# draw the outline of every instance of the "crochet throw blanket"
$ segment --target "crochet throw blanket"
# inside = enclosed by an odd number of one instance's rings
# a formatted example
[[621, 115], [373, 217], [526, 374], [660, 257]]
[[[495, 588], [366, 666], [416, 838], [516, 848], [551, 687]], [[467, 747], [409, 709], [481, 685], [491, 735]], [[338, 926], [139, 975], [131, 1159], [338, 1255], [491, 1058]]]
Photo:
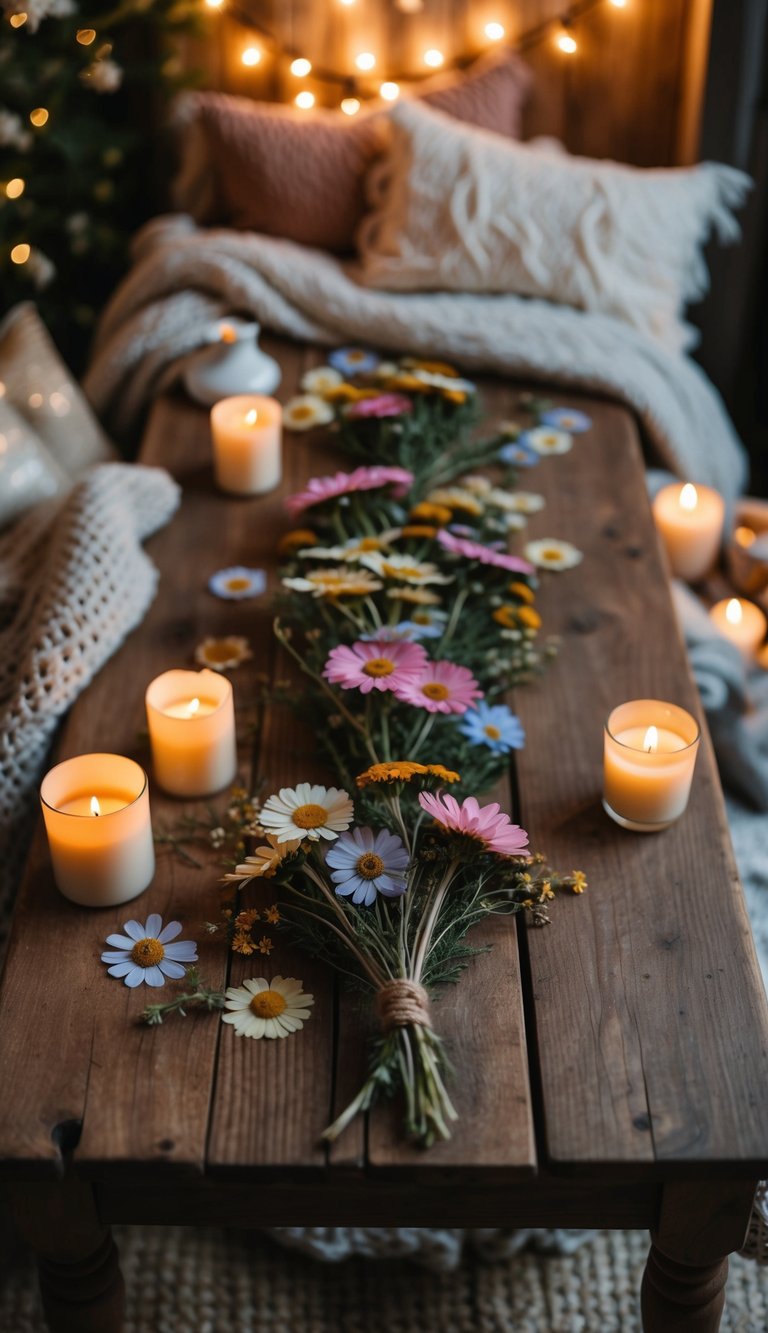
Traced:
[[330, 345], [348, 342], [371, 344], [390, 351], [454, 359], [463, 369], [499, 373], [605, 394], [634, 408], [658, 461], [674, 472], [717, 487], [728, 499], [739, 493], [745, 480], [745, 456], [717, 392], [697, 365], [617, 319], [520, 297], [437, 292], [400, 294], [365, 289], [354, 280], [354, 269], [326, 253], [250, 232], [199, 228], [186, 216], [176, 215], [153, 220], [136, 236], [133, 268], [105, 311], [84, 389], [117, 437], [133, 433], [153, 396], [177, 379], [188, 355], [203, 345], [205, 326], [214, 318], [235, 313], [249, 314], [267, 328], [300, 340]]

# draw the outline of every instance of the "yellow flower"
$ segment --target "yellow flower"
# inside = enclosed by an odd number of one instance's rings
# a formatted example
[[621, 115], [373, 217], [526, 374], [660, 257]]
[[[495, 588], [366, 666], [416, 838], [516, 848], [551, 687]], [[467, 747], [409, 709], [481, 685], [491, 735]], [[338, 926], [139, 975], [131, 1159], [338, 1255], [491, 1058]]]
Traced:
[[541, 896], [543, 900], [549, 900], [554, 898], [555, 894], [549, 881], [545, 881], [540, 885]]
[[435, 605], [440, 603], [440, 597], [425, 587], [401, 586], [387, 590], [387, 597], [418, 605]]
[[522, 627], [532, 629], [538, 629], [541, 625], [541, 617], [531, 606], [522, 606], [505, 603], [492, 612], [492, 618], [505, 628], [512, 629]]
[[445, 400], [458, 405], [463, 404], [467, 398], [467, 394], [463, 391], [442, 389], [442, 395]]
[[573, 893], [580, 894], [584, 892], [588, 886], [585, 873], [581, 871], [572, 871], [568, 881]]
[[532, 604], [535, 600], [535, 595], [532, 589], [527, 585], [518, 581], [513, 581], [509, 586], [508, 591], [522, 601], [528, 604]]
[[372, 765], [355, 779], [358, 787], [363, 788], [373, 783], [392, 782], [406, 782], [415, 776], [435, 776], [446, 782], [452, 783], [460, 780], [460, 775], [439, 764], [423, 764], [412, 761], [391, 761]]
[[452, 516], [452, 510], [447, 506], [425, 502], [420, 502], [410, 510], [410, 518], [434, 523], [440, 526], [450, 523]]
[[346, 403], [355, 402], [378, 396], [380, 392], [380, 388], [363, 388], [344, 382], [323, 391], [323, 397], [329, 402], [337, 402]]
[[249, 956], [255, 952], [255, 945], [247, 932], [238, 930], [233, 937], [231, 944], [231, 950], [244, 956]]
[[252, 657], [252, 653], [246, 639], [241, 636], [230, 636], [222, 638], [207, 637], [195, 650], [194, 659], [202, 665], [221, 672], [238, 667], [242, 662]]
[[280, 924], [281, 916], [275, 903], [264, 911], [264, 919], [269, 923], [273, 925]]
[[235, 919], [235, 926], [243, 930], [250, 929], [256, 920], [258, 920], [260, 915], [258, 909], [252, 908], [240, 912]]
[[258, 943], [258, 951], [262, 954], [269, 955], [274, 947], [274, 943], [268, 936], [263, 936]]
[[247, 857], [244, 863], [236, 866], [235, 871], [224, 875], [225, 881], [240, 882], [251, 878], [264, 877], [269, 878], [273, 877], [281, 862], [295, 853], [301, 844], [301, 840], [290, 840], [279, 844], [275, 835], [267, 834], [267, 844], [255, 849], [253, 855]]
[[408, 538], [418, 538], [433, 539], [437, 533], [437, 528], [433, 526], [424, 524], [408, 524], [402, 528], [400, 536]]
[[533, 607], [527, 606], [522, 606], [517, 609], [517, 618], [520, 624], [527, 628], [534, 629], [540, 628], [542, 622], [539, 614]]
[[302, 548], [315, 545], [319, 539], [314, 531], [307, 529], [294, 529], [283, 535], [278, 544], [278, 552], [283, 555], [292, 553]]

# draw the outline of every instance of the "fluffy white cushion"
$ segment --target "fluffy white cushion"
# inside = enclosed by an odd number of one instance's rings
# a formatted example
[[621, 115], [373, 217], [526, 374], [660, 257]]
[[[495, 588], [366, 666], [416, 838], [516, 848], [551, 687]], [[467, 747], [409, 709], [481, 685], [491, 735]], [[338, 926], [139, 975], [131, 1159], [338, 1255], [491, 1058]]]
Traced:
[[445, 290], [534, 296], [622, 319], [677, 350], [691, 346], [696, 333], [681, 320], [686, 302], [703, 296], [709, 280], [701, 249], [713, 228], [724, 242], [740, 234], [732, 210], [742, 202], [751, 182], [736, 169], [709, 163], [682, 169], [640, 169], [611, 162], [551, 154], [457, 122], [430, 108], [411, 101], [393, 110], [391, 144], [383, 159], [369, 172], [368, 191], [373, 211], [364, 218], [357, 235], [362, 281], [370, 286], [398, 291]]

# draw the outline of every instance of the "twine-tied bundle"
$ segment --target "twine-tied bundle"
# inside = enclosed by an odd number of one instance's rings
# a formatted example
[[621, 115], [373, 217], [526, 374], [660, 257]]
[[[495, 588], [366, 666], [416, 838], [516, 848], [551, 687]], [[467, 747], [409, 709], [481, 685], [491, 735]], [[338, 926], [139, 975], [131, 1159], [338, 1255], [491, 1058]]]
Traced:
[[382, 1031], [386, 1034], [395, 1028], [415, 1025], [432, 1028], [429, 998], [427, 991], [419, 983], [403, 978], [397, 978], [389, 981], [377, 992], [375, 1004], [376, 1012]]

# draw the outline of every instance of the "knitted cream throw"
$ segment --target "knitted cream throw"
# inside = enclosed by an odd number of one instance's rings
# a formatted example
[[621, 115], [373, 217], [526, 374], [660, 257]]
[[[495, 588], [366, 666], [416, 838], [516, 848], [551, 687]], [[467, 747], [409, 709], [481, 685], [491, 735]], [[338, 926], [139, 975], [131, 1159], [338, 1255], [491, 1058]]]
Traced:
[[162, 469], [108, 463], [92, 470], [59, 506], [39, 505], [0, 538], [0, 926], [4, 923], [9, 899], [17, 880], [35, 808], [34, 791], [59, 719], [126, 636], [142, 619], [156, 591], [158, 573], [140, 543], [169, 519], [178, 505], [179, 488]]

